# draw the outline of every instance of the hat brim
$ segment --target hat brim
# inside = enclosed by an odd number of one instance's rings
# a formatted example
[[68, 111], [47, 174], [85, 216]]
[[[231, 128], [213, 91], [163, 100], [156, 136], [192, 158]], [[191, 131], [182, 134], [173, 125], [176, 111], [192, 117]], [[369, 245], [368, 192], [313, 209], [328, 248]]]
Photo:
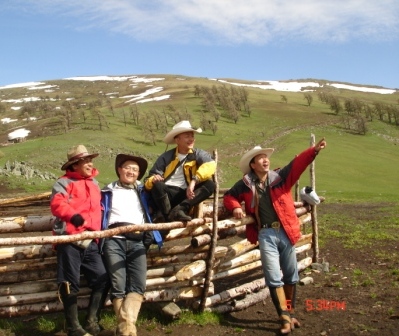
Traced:
[[271, 156], [275, 149], [271, 148], [261, 148], [259, 149], [252, 149], [245, 153], [240, 160], [239, 165], [240, 170], [244, 173], [242, 174], [248, 174], [251, 170], [250, 165], [249, 167], [250, 162], [254, 157], [258, 155], [263, 154], [267, 155], [268, 159]]
[[190, 132], [202, 133], [202, 129], [201, 128], [195, 129], [186, 127], [182, 127], [180, 128], [172, 129], [171, 131], [167, 133], [163, 140], [166, 144], [173, 144], [175, 143], [174, 138], [181, 133]]
[[130, 160], [130, 161], [134, 161], [138, 164], [140, 172], [137, 178], [139, 180], [143, 177], [146, 172], [148, 165], [148, 161], [143, 158], [136, 156], [125, 154], [118, 154], [115, 160], [115, 170], [118, 177], [119, 178], [120, 176], [118, 170], [118, 168], [122, 166], [123, 163]]
[[61, 170], [67, 170], [68, 167], [81, 160], [85, 158], [90, 158], [88, 157], [94, 158], [98, 156], [100, 154], [96, 153], [92, 153], [94, 154], [90, 154], [82, 156], [78, 158], [67, 161], [61, 168]]

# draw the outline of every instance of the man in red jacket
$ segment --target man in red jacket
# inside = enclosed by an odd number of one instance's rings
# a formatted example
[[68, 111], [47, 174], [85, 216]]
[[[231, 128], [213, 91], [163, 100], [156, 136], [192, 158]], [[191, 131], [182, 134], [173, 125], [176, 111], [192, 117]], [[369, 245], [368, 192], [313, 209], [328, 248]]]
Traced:
[[[60, 296], [63, 303], [67, 327], [68, 336], [82, 336], [97, 335], [101, 330], [98, 321], [100, 311], [104, 304], [109, 287], [108, 276], [99, 251], [98, 239], [94, 239], [56, 245], [57, 255], [57, 280]], [[98, 170], [93, 166], [92, 159], [99, 154], [89, 154], [86, 147], [81, 144], [70, 149], [67, 154], [68, 161], [60, 168], [67, 172], [56, 181], [53, 187], [50, 205], [52, 214], [57, 217], [53, 230], [54, 235], [71, 235], [81, 233], [85, 231], [94, 231], [101, 230], [101, 198], [100, 189], [95, 178], [98, 174]], [[80, 287], [80, 274], [82, 270], [90, 289], [92, 290], [87, 313], [85, 329], [80, 325], [78, 317], [77, 295]]]
[[[293, 328], [301, 326], [299, 322], [294, 316], [296, 284], [299, 280], [296, 255], [294, 246], [301, 236], [299, 220], [295, 212], [291, 189], [310, 163], [314, 160], [317, 154], [327, 146], [324, 137], [317, 145], [304, 151], [297, 156], [285, 167], [275, 170], [270, 170], [270, 157], [275, 149], [255, 147], [243, 155], [239, 164], [241, 170], [244, 174], [243, 179], [237, 182], [224, 196], [224, 204], [227, 209], [232, 212], [234, 217], [239, 219], [249, 215], [255, 218], [256, 223], [247, 225], [246, 230], [247, 239], [254, 244], [259, 241], [262, 265], [266, 283], [269, 288], [271, 297], [281, 321], [281, 334], [289, 334]], [[241, 202], [245, 202], [245, 215], [241, 206]]]

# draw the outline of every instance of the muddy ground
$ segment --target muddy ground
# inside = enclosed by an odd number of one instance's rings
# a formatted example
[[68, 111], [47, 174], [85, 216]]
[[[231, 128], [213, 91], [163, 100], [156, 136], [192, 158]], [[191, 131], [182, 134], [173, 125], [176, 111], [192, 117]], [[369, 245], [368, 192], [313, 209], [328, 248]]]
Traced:
[[[298, 336], [343, 335], [347, 336], [356, 335], [399, 335], [399, 266], [398, 245], [397, 241], [380, 240], [365, 247], [357, 248], [345, 248], [341, 240], [330, 238], [320, 249], [320, 257], [329, 263], [329, 272], [313, 272], [301, 273], [301, 278], [308, 276], [313, 277], [313, 283], [305, 286], [298, 286], [296, 314], [302, 325], [299, 329], [295, 329], [292, 334]], [[179, 325], [151, 320], [142, 321], [138, 327], [138, 336], [179, 335], [192, 336], [215, 335], [242, 335], [246, 334], [267, 336], [278, 335], [279, 326], [275, 310], [269, 297], [264, 301], [244, 310], [225, 314], [222, 324], [201, 326], [195, 325]], [[360, 222], [365, 207], [356, 205], [344, 206], [326, 203], [319, 207], [319, 216], [325, 215], [339, 211]], [[230, 288], [233, 282], [237, 284], [245, 282], [244, 275], [233, 279], [228, 279]], [[253, 272], [245, 276], [249, 278], [259, 276]], [[143, 309], [152, 310], [151, 306], [144, 305]], [[112, 335], [111, 331], [101, 333], [105, 335]], [[5, 199], [9, 195], [0, 197]]]

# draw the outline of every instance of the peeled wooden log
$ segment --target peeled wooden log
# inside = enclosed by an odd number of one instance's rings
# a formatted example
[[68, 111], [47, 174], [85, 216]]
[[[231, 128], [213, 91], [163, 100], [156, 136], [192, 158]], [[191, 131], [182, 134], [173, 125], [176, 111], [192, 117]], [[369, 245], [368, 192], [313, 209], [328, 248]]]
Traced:
[[144, 297], [144, 302], [165, 301], [172, 301], [182, 299], [190, 299], [195, 298], [200, 296], [202, 292], [202, 288], [198, 287], [183, 287], [179, 288], [173, 288], [161, 290], [149, 291], [145, 292]]
[[[197, 228], [189, 227], [179, 229], [171, 230], [164, 240], [176, 239], [184, 237], [192, 236], [196, 236], [201, 234], [210, 233], [212, 229], [213, 224], [211, 219], [211, 221], [201, 226], [195, 227]], [[239, 219], [231, 218], [222, 220], [217, 222], [217, 226], [218, 230], [225, 230], [231, 228], [237, 227], [243, 225], [254, 223], [254, 219], [251, 217], [244, 217], [243, 219]]]
[[[35, 304], [19, 305], [10, 306], [4, 307], [0, 307], [0, 317], [15, 317], [35, 314], [36, 315], [40, 315], [44, 313], [57, 312], [63, 311], [63, 304], [57, 299], [56, 301], [36, 303]], [[78, 297], [78, 308], [82, 309], [87, 307], [89, 302], [89, 297]], [[106, 305], [110, 305], [109, 299]]]
[[307, 223], [311, 222], [311, 214], [309, 213], [307, 213], [301, 216], [299, 216], [299, 220], [301, 225], [303, 225]]
[[312, 259], [311, 257], [307, 257], [299, 261], [298, 262], [298, 270], [299, 272], [302, 271], [308, 267], [312, 264]]
[[192, 238], [191, 241], [191, 246], [195, 248], [206, 245], [210, 244], [211, 240], [212, 239], [210, 234], [203, 234]]
[[178, 281], [175, 275], [168, 277], [161, 277], [149, 279], [146, 280], [146, 286], [148, 287], [152, 286], [156, 286], [164, 284], [177, 283]]
[[82, 233], [74, 235], [48, 236], [26, 237], [0, 238], [0, 246], [24, 245], [41, 244], [51, 244], [68, 243], [80, 240], [102, 238], [118, 235], [129, 232], [139, 231], [164, 230], [171, 230], [175, 228], [180, 228], [192, 225], [195, 226], [199, 226], [212, 221], [211, 219], [202, 218], [200, 219], [193, 219], [192, 221], [185, 223], [181, 222], [177, 222], [154, 224], [134, 224], [106, 230], [102, 231], [86, 231]]
[[177, 263], [190, 262], [197, 260], [200, 260], [206, 258], [207, 253], [188, 253], [186, 254], [176, 255], [160, 257], [151, 257], [147, 258], [147, 266], [159, 266], [167, 264]]
[[42, 270], [27, 270], [23, 272], [14, 272], [0, 273], [0, 284], [15, 283], [22, 283], [28, 281], [33, 281], [47, 279], [56, 279], [56, 269], [44, 269]]
[[182, 265], [170, 265], [172, 266], [168, 266], [160, 268], [148, 268], [147, 271], [147, 278], [151, 278], [164, 277], [173, 275], [184, 266]]
[[[51, 279], [42, 279], [35, 281], [29, 281], [18, 283], [7, 284], [0, 286], [0, 296], [14, 295], [29, 294], [41, 292], [53, 291], [57, 291], [58, 289], [56, 278]], [[88, 287], [87, 280], [83, 277], [81, 277], [80, 282], [80, 288]]]
[[13, 272], [22, 272], [28, 270], [32, 271], [35, 270], [40, 270], [45, 269], [47, 270], [53, 268], [55, 269], [57, 261], [55, 257], [51, 257], [53, 258], [46, 258], [45, 260], [35, 259], [30, 260], [26, 260], [22, 262], [16, 262], [4, 264], [0, 264], [0, 273]]
[[26, 196], [14, 198], [11, 198], [0, 200], [0, 207], [14, 205], [19, 203], [23, 203], [25, 205], [32, 201], [33, 202], [40, 200], [49, 200], [50, 196], [51, 196], [51, 192], [47, 192], [45, 193], [44, 193], [33, 195]]
[[[245, 226], [237, 226], [239, 227], [235, 227], [226, 229], [222, 229], [218, 231], [218, 240], [225, 239], [229, 237], [237, 236], [237, 235], [245, 233]], [[210, 243], [212, 237], [208, 234], [202, 234], [204, 235], [199, 235], [192, 238], [191, 241], [191, 246], [196, 247], [202, 246]]]
[[179, 281], [187, 280], [193, 278], [193, 277], [198, 275], [204, 273], [206, 269], [206, 262], [203, 260], [198, 260], [184, 267], [176, 273], [176, 279]]
[[[248, 283], [244, 284], [240, 286], [226, 290], [218, 294], [208, 297], [205, 302], [205, 307], [213, 306], [218, 303], [223, 302], [244, 294], [248, 294], [252, 292], [256, 292], [265, 287], [265, 278], [261, 278]], [[193, 303], [193, 309], [197, 309], [201, 301], [198, 300]]]
[[55, 251], [52, 247], [52, 245], [28, 245], [26, 246], [22, 246], [8, 247], [0, 248], [0, 261], [11, 260], [31, 259], [38, 258], [51, 257], [56, 255]]
[[302, 235], [301, 237], [295, 245], [295, 247], [299, 247], [305, 244], [308, 244], [312, 242], [312, 234], [310, 233], [311, 234]]
[[300, 253], [302, 253], [311, 249], [312, 245], [310, 244], [305, 244], [303, 245], [295, 248], [297, 254]]
[[241, 255], [255, 248], [259, 245], [250, 243], [247, 239], [245, 239], [228, 246], [228, 251], [226, 255], [225, 260]]
[[234, 268], [250, 263], [255, 261], [260, 260], [260, 251], [259, 249], [255, 249], [248, 252], [230, 260], [225, 261], [218, 266], [218, 272], [222, 271], [227, 269]]
[[243, 300], [238, 301], [234, 301], [234, 303], [221, 305], [214, 307], [209, 307], [205, 309], [205, 311], [221, 313], [231, 312], [236, 311], [240, 311], [268, 298], [271, 295], [268, 287], [261, 289], [259, 292], [247, 295]]
[[9, 233], [32, 232], [40, 232], [51, 231], [55, 220], [54, 216], [49, 215], [47, 216], [24, 216], [16, 217], [0, 218], [0, 233]]
[[253, 262], [236, 268], [216, 273], [211, 280], [215, 280], [235, 275], [247, 272], [247, 271], [255, 269], [261, 267], [261, 261], [260, 260]]
[[[46, 292], [34, 293], [30, 294], [12, 295], [0, 297], [0, 307], [15, 305], [24, 305], [41, 302], [48, 302], [58, 300], [58, 296], [57, 292], [53, 291]], [[90, 288], [86, 287], [87, 288], [81, 288], [78, 295], [88, 295], [92, 292]]]
[[148, 250], [147, 256], [171, 255], [187, 253], [194, 253], [205, 252], [209, 250], [209, 246], [196, 247], [196, 248], [189, 245], [175, 246], [177, 245], [173, 246], [164, 246], [160, 249], [156, 248]]

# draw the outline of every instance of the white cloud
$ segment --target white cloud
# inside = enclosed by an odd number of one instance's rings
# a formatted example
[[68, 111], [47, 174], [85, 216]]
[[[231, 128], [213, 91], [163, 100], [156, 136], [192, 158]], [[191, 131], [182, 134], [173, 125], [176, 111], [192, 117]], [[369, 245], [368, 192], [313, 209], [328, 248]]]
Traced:
[[92, 0], [88, 1], [74, 0], [14, 0], [13, 6], [22, 5], [21, 10], [26, 10], [27, 3], [32, 4], [30, 9], [79, 19], [81, 21], [70, 24], [78, 29], [100, 28], [128, 35], [138, 40], [157, 40], [190, 41], [210, 43], [215, 42], [230, 44], [264, 44], [270, 41], [280, 42], [285, 40], [328, 41], [346, 41], [356, 38], [381, 40], [399, 38], [399, 2], [395, 0], [305, 0], [301, 1], [293, 0], [171, 0]]

